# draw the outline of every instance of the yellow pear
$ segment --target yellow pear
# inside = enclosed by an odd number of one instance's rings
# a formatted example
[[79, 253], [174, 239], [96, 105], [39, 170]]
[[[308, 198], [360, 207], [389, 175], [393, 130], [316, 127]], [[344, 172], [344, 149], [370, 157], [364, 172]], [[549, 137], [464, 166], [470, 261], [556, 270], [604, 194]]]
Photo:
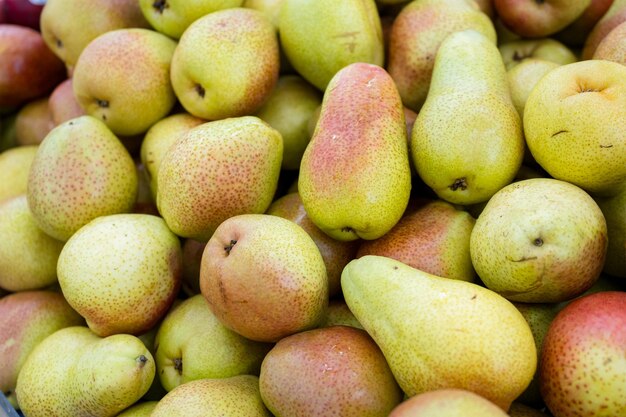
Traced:
[[548, 38], [542, 39], [527, 39], [512, 41], [499, 45], [499, 49], [506, 67], [508, 71], [527, 60], [533, 58], [556, 63], [562, 65], [576, 62], [577, 58], [569, 48], [556, 40]]
[[144, 402], [139, 402], [124, 411], [115, 417], [150, 417], [152, 412], [158, 403], [158, 401], [146, 401]]
[[527, 58], [522, 62], [507, 71], [507, 75], [512, 101], [521, 118], [523, 117], [524, 109], [527, 100], [532, 90], [541, 78], [553, 69], [557, 68], [559, 64], [541, 59], [531, 58]]
[[36, 144], [29, 146], [21, 146], [8, 149], [0, 154], [0, 202], [7, 199], [26, 193], [29, 173], [31, 165], [37, 152], [38, 147]]

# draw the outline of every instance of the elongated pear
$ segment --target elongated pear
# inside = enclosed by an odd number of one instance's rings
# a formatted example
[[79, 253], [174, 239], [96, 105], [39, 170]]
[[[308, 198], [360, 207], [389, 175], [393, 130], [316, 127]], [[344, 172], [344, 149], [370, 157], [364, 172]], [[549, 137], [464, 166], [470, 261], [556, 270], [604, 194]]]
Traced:
[[440, 198], [456, 204], [472, 204], [488, 200], [494, 193], [512, 181], [522, 162], [524, 150], [524, 144], [520, 118], [511, 100], [505, 68], [499, 51], [489, 39], [474, 30], [468, 30], [454, 33], [445, 39], [437, 53], [428, 97], [417, 118], [412, 132], [411, 153], [418, 173], [425, 183], [435, 191]]
[[411, 187], [411, 176], [408, 157], [406, 127], [401, 99], [393, 81], [387, 72], [379, 66], [357, 62], [344, 68], [331, 80], [324, 98], [319, 120], [310, 143], [306, 149], [301, 162], [298, 189], [306, 211], [311, 220], [324, 232], [337, 240], [375, 239], [385, 234], [398, 222], [407, 205]]
[[524, 390], [533, 378], [537, 363], [535, 343], [529, 326], [519, 311], [507, 300], [486, 288], [467, 282], [438, 277], [410, 267], [388, 257], [366, 256], [348, 263], [342, 274], [342, 289], [348, 307], [381, 349], [398, 383], [408, 396], [443, 388], [455, 388], [469, 390], [486, 398], [505, 410]]

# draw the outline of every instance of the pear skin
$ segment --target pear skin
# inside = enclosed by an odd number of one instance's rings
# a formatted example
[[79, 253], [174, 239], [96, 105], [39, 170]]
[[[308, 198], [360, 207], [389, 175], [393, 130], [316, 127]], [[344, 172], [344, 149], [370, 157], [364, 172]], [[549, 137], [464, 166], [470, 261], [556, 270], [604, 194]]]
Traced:
[[47, 97], [28, 102], [18, 112], [15, 124], [17, 144], [22, 146], [35, 145], [39, 145], [44, 139], [54, 126], [49, 106], [49, 101]]
[[606, 258], [603, 269], [606, 273], [616, 277], [626, 278], [626, 183], [621, 192], [612, 197], [606, 198], [596, 198], [595, 201], [601, 209], [607, 223], [608, 241], [608, 245]]
[[522, 119], [526, 102], [532, 90], [541, 78], [549, 72], [559, 66], [559, 64], [541, 59], [533, 58], [528, 58], [521, 62], [507, 72], [507, 76], [509, 84], [512, 101]]
[[340, 299], [335, 299], [330, 301], [324, 317], [319, 327], [344, 326], [348, 326], [360, 329], [364, 329], [348, 307], [344, 300]]
[[73, 89], [72, 80], [73, 79], [69, 78], [57, 86], [51, 94], [49, 98], [48, 103], [53, 124], [57, 126], [62, 123], [71, 119], [85, 115], [85, 112], [76, 99]]
[[342, 274], [342, 287], [345, 299], [351, 311], [381, 349], [399, 385], [408, 396], [443, 388], [455, 388], [469, 390], [491, 401], [504, 410], [523, 392], [532, 379], [536, 368], [536, 348], [530, 328], [519, 311], [507, 300], [486, 288], [467, 282], [437, 277], [410, 267], [393, 259], [369, 255], [353, 261], [347, 265]]
[[608, 33], [598, 46], [593, 56], [593, 59], [607, 60], [619, 63], [626, 66], [626, 42], [623, 40], [626, 39], [626, 21], [624, 21]]
[[143, 402], [139, 402], [117, 415], [117, 417], [150, 417], [152, 412], [158, 403], [158, 401], [147, 401]]
[[278, 30], [278, 25], [281, 7], [284, 0], [244, 0], [242, 6], [242, 7], [249, 8], [259, 11], [264, 14], [267, 18], [273, 25], [276, 30]]
[[33, 145], [29, 146], [21, 146], [8, 149], [0, 154], [0, 202], [20, 195], [26, 193], [29, 173], [32, 162], [35, 158], [37, 152], [38, 146]]
[[533, 58], [551, 62], [561, 65], [572, 63], [577, 61], [577, 57], [568, 47], [553, 39], [547, 38], [542, 39], [526, 39], [509, 42], [499, 45], [499, 49], [506, 67], [507, 71], [522, 63], [527, 59]]
[[508, 417], [508, 415], [497, 406], [486, 399], [472, 392], [459, 389], [440, 389], [414, 396], [403, 402], [393, 410], [389, 417]]
[[598, 46], [605, 37], [616, 27], [626, 20], [626, 0], [614, 0], [606, 12], [593, 28], [586, 38], [581, 55], [581, 60], [587, 60], [592, 58]]

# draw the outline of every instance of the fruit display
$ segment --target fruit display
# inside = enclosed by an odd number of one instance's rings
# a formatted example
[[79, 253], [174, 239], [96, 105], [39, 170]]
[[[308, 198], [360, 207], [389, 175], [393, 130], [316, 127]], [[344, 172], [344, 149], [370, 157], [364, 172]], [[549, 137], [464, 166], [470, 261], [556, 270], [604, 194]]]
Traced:
[[0, 417], [118, 417], [626, 417], [626, 27], [625, 0], [0, 0]]

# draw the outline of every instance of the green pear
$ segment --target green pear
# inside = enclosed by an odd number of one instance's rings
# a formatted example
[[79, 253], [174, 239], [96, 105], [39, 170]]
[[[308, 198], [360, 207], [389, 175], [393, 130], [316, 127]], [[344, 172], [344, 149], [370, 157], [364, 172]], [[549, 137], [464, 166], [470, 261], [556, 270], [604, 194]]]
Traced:
[[169, 312], [159, 327], [155, 342], [156, 351], [155, 356], [158, 375], [164, 388], [169, 391], [180, 385], [193, 380], [211, 378], [226, 378], [242, 374], [258, 375], [265, 354], [271, 349], [270, 345], [249, 340], [226, 328], [213, 314], [203, 296], [199, 294], [184, 301]]
[[140, 340], [133, 336], [125, 334], [119, 334], [104, 338], [97, 337], [87, 327], [64, 327], [41, 341], [28, 357], [18, 376], [16, 392], [18, 403], [26, 416], [38, 416], [73, 417], [78, 416], [111, 417], [133, 404], [147, 391], [155, 375], [155, 367], [153, 358]]
[[350, 326], [359, 329], [363, 329], [362, 325], [358, 321], [354, 315], [349, 309], [347, 305], [343, 299], [335, 299], [330, 301], [324, 317], [319, 327], [344, 326]]
[[259, 11], [265, 15], [267, 19], [271, 22], [275, 29], [278, 30], [278, 25], [281, 8], [284, 0], [244, 0], [242, 6], [243, 7], [253, 9]]
[[143, 402], [139, 402], [125, 410], [121, 413], [116, 416], [118, 417], [150, 417], [152, 412], [156, 407], [159, 401], [147, 401]]
[[347, 305], [380, 348], [401, 388], [409, 396], [444, 388], [466, 389], [484, 397], [505, 410], [525, 389], [531, 381], [536, 368], [536, 348], [530, 328], [519, 311], [506, 299], [486, 288], [467, 282], [438, 277], [410, 267], [393, 259], [370, 255], [353, 261], [347, 265], [342, 274], [342, 288]]
[[588, 60], [562, 66], [551, 71], [538, 82], [528, 98], [524, 112], [524, 130], [528, 147], [536, 161], [553, 177], [576, 185], [591, 193], [598, 195], [615, 195], [626, 180], [626, 138], [623, 133], [626, 129], [626, 66], [611, 61]]
[[170, 64], [177, 43], [162, 34], [146, 29], [134, 29], [120, 29], [105, 33], [88, 44], [80, 55], [73, 73], [73, 88], [77, 101], [87, 114], [102, 120], [115, 134], [126, 136], [141, 134], [147, 131], [150, 126], [167, 115], [177, 101], [170, 80]]
[[264, 405], [259, 392], [259, 378], [251, 375], [240, 375], [228, 378], [195, 380], [181, 385], [172, 390], [161, 400], [153, 411], [150, 417], [219, 417], [223, 416], [234, 417], [271, 417], [272, 415]]
[[594, 53], [593, 59], [606, 60], [613, 61], [626, 66], [626, 42], [623, 40], [626, 39], [626, 20], [617, 26], [607, 34], [599, 44]]
[[157, 184], [158, 174], [158, 170], [165, 154], [171, 145], [178, 140], [179, 137], [190, 129], [206, 122], [187, 113], [179, 113], [164, 118], [157, 122], [148, 130], [141, 144], [140, 157], [145, 169], [149, 183], [152, 195], [156, 201], [158, 187]]
[[438, 389], [411, 397], [395, 408], [389, 417], [508, 417], [508, 414], [488, 400], [472, 392], [461, 389]]
[[470, 239], [470, 251], [473, 264], [479, 276], [488, 288], [513, 301], [547, 303], [568, 300], [584, 292], [597, 280], [602, 270], [607, 250], [607, 226], [600, 208], [586, 192], [572, 184], [549, 178], [540, 178], [516, 182], [504, 188], [491, 198], [478, 218]]
[[314, 241], [301, 227], [291, 221], [275, 216], [260, 214], [247, 214], [232, 217], [222, 223], [208, 242], [202, 257], [200, 280], [201, 290], [215, 316], [227, 327], [245, 337], [256, 341], [275, 342], [288, 335], [318, 326], [328, 304], [328, 283], [324, 261]]
[[142, 15], [139, 4], [136, 0], [48, 0], [41, 13], [40, 22], [42, 36], [49, 48], [70, 68], [74, 67], [84, 48], [93, 40], [100, 35], [117, 29], [134, 27], [148, 28], [149, 24]]
[[85, 115], [84, 111], [76, 99], [73, 90], [72, 78], [68, 78], [68, 79], [59, 84], [53, 91], [49, 97], [48, 103], [53, 124], [57, 126], [65, 121]]
[[20, 195], [26, 193], [29, 173], [31, 165], [37, 152], [38, 146], [33, 145], [31, 146], [20, 146], [8, 149], [0, 153], [0, 202]]
[[22, 107], [17, 114], [15, 124], [15, 130], [17, 145], [25, 146], [34, 145], [39, 145], [51, 130], [54, 126], [51, 115], [48, 96], [28, 102]]
[[532, 90], [541, 78], [549, 72], [559, 66], [559, 64], [541, 59], [531, 58], [527, 58], [507, 71], [507, 75], [512, 101], [522, 119], [526, 102]]
[[390, 74], [396, 83], [404, 104], [409, 108], [415, 111], [419, 111], [426, 99], [430, 86], [435, 56], [443, 40], [451, 33], [468, 29], [473, 29], [483, 34], [495, 45], [496, 35], [494, 27], [489, 17], [482, 13], [477, 4], [471, 0], [417, 0], [409, 3], [400, 13], [394, 21], [390, 34], [389, 55], [387, 67]]
[[363, 330], [345, 326], [333, 326], [298, 333], [281, 339], [265, 357], [261, 369], [259, 383], [261, 396], [268, 409], [277, 417], [343, 416], [348, 417], [387, 417], [389, 413], [402, 399], [403, 394], [394, 378], [382, 353], [369, 335]]
[[524, 150], [524, 144], [520, 118], [512, 102], [503, 62], [498, 50], [491, 40], [474, 30], [467, 30], [452, 34], [442, 43], [437, 53], [428, 97], [417, 118], [412, 132], [411, 151], [418, 175], [442, 199], [455, 204], [473, 204], [488, 200], [497, 191], [512, 181], [522, 162]]
[[626, 20], [626, 0], [614, 0], [608, 9], [597, 22], [589, 33], [585, 40], [581, 56], [583, 60], [591, 60], [598, 46], [607, 35], [616, 27]]
[[469, 213], [441, 200], [423, 203], [417, 210], [405, 214], [402, 218], [387, 234], [375, 240], [362, 242], [357, 253], [357, 257], [372, 255], [384, 256], [398, 260], [412, 267], [437, 276], [468, 281], [473, 281], [476, 275], [471, 262], [469, 246], [471, 233], [474, 226], [475, 220]]
[[15, 388], [19, 372], [31, 351], [45, 338], [61, 328], [83, 325], [85, 321], [70, 307], [61, 294], [50, 291], [23, 291], [0, 298], [0, 316], [2, 320], [0, 324], [0, 390], [16, 407]]
[[64, 243], [53, 238], [44, 233], [37, 225], [29, 208], [26, 196], [22, 195], [11, 199], [0, 202], [0, 244], [0, 287], [12, 291], [20, 291], [44, 288], [57, 282], [56, 265]]
[[171, 66], [171, 81], [177, 97], [188, 112], [197, 117], [210, 120], [215, 120], [252, 114], [267, 100], [278, 79], [279, 69], [279, 50], [277, 36], [272, 25], [261, 12], [251, 9], [235, 8], [213, 12], [197, 20], [185, 31], [176, 49]]
[[38, 226], [46, 233], [59, 240], [65, 241], [81, 227], [97, 217], [110, 214], [129, 212], [132, 208], [136, 198], [138, 180], [133, 160], [116, 136], [110, 131], [104, 123], [89, 115], [70, 120], [54, 128], [39, 147], [29, 173], [27, 192], [29, 206]]
[[618, 277], [626, 278], [626, 182], [624, 188], [615, 196], [608, 198], [596, 198], [595, 200], [602, 211], [607, 224], [608, 240], [608, 246], [606, 259], [603, 270], [608, 274]]
[[538, 410], [517, 402], [514, 402], [511, 406], [508, 412], [510, 417], [548, 417], [548, 415]]
[[552, 62], [561, 65], [569, 64], [577, 61], [577, 58], [569, 48], [556, 40], [549, 38], [541, 39], [526, 39], [513, 41], [502, 44], [498, 47], [507, 71], [509, 71], [526, 60], [532, 58]]
[[222, 222], [235, 215], [249, 213], [263, 213], [270, 205], [277, 187], [282, 158], [283, 144], [280, 133], [256, 117], [247, 116], [205, 123], [190, 130], [175, 143], [163, 157], [159, 167], [157, 205], [169, 228], [178, 235], [206, 242]]
[[405, 122], [402, 104], [394, 82], [386, 71], [380, 67], [364, 63], [355, 63], [343, 68], [333, 77], [324, 96], [320, 117], [312, 138], [303, 155], [298, 182], [298, 189], [307, 214], [313, 223], [331, 237], [338, 240], [375, 239], [387, 233], [400, 219], [408, 203], [411, 185]]
[[99, 217], [80, 229], [64, 246], [59, 259], [57, 268], [59, 283], [65, 297], [71, 306], [85, 318], [90, 329], [99, 336], [106, 336], [118, 333], [140, 334], [150, 329], [164, 316], [175, 298], [180, 286], [182, 257], [179, 240], [168, 228], [160, 217], [142, 214], [119, 214]]
[[283, 138], [283, 154], [282, 169], [293, 170], [299, 169], [302, 156], [310, 139], [308, 132], [308, 123], [312, 114], [321, 103], [321, 97], [318, 91], [300, 77], [295, 75], [289, 75], [280, 78], [275, 88], [264, 105], [256, 112], [256, 116], [263, 120], [280, 132]]

